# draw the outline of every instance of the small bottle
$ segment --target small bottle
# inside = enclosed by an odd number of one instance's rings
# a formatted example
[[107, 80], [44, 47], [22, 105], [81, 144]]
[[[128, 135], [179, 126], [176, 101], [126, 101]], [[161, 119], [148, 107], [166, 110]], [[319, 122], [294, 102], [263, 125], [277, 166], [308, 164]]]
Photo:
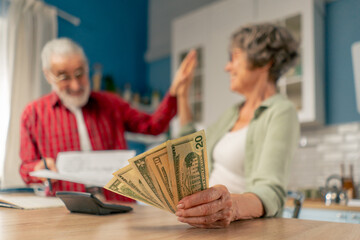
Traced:
[[96, 63], [93, 65], [93, 69], [94, 73], [92, 78], [93, 84], [93, 90], [96, 91], [100, 91], [101, 87], [102, 71], [102, 65], [100, 63]]
[[352, 198], [357, 198], [355, 187], [354, 180], [353, 170], [354, 172], [353, 168], [353, 164], [350, 164], [350, 174], [351, 184]]
[[106, 75], [105, 77], [104, 75], [105, 90], [111, 92], [116, 92], [116, 87], [113, 77], [110, 75]]
[[160, 103], [160, 93], [158, 91], [154, 90], [152, 93], [151, 100], [151, 108], [155, 110], [158, 106]]
[[347, 198], [349, 199], [353, 199], [355, 194], [355, 190], [353, 180], [353, 164], [350, 164], [350, 169], [349, 167], [350, 173], [347, 177], [345, 174], [344, 168], [344, 164], [341, 164], [341, 171], [342, 187], [345, 191], [347, 194]]
[[130, 83], [126, 83], [124, 87], [123, 98], [123, 99], [129, 103], [131, 103], [132, 98], [132, 94], [131, 87]]
[[134, 93], [133, 96], [132, 103], [132, 107], [137, 108], [141, 107], [140, 106], [140, 100], [141, 98], [139, 93]]

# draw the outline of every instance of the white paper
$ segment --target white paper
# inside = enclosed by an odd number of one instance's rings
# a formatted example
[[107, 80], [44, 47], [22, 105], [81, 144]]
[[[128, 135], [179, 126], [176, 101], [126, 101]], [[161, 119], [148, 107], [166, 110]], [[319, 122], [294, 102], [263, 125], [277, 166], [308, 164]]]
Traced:
[[10, 194], [3, 194], [1, 195], [0, 196], [0, 206], [15, 208], [26, 209], [48, 208], [51, 207], [59, 207], [64, 206], [64, 204], [59, 198], [51, 197], [29, 196], [14, 196]]
[[59, 172], [54, 172], [46, 169], [35, 171], [30, 173], [31, 176], [37, 177], [54, 179], [80, 183], [88, 185], [102, 187], [112, 179], [112, 173], [125, 166], [128, 165], [128, 159], [134, 157], [136, 152], [132, 150], [110, 150], [106, 151], [98, 151], [82, 152], [78, 151], [74, 152], [62, 152], [57, 155], [56, 166]]

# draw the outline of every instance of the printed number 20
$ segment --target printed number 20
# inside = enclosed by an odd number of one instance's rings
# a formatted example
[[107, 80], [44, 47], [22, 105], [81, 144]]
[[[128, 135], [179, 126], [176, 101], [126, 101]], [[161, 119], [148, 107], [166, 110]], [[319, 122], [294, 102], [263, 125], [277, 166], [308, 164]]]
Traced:
[[203, 147], [202, 136], [198, 136], [195, 138], [196, 144], [196, 149], [202, 148]]

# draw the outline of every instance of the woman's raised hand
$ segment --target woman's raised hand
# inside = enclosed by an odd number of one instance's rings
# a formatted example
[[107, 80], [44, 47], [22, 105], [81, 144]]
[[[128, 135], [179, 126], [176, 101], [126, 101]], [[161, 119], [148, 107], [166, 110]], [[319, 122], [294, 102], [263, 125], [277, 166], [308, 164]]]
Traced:
[[195, 50], [191, 50], [184, 59], [181, 64], [176, 73], [172, 84], [169, 91], [170, 95], [180, 97], [187, 96], [193, 77], [194, 73], [197, 63], [197, 55]]

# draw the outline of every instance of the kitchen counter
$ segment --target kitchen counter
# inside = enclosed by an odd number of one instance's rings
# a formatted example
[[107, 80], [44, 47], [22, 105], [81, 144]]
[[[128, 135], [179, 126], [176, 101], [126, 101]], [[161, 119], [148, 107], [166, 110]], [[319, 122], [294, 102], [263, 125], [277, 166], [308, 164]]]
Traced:
[[[303, 208], [311, 208], [329, 210], [333, 210], [352, 211], [356, 211], [360, 212], [360, 207], [348, 206], [344, 205], [334, 204], [327, 206], [325, 204], [323, 200], [319, 199], [305, 199], [303, 204], [302, 207]], [[285, 205], [287, 207], [294, 207], [293, 199], [288, 199]]]

